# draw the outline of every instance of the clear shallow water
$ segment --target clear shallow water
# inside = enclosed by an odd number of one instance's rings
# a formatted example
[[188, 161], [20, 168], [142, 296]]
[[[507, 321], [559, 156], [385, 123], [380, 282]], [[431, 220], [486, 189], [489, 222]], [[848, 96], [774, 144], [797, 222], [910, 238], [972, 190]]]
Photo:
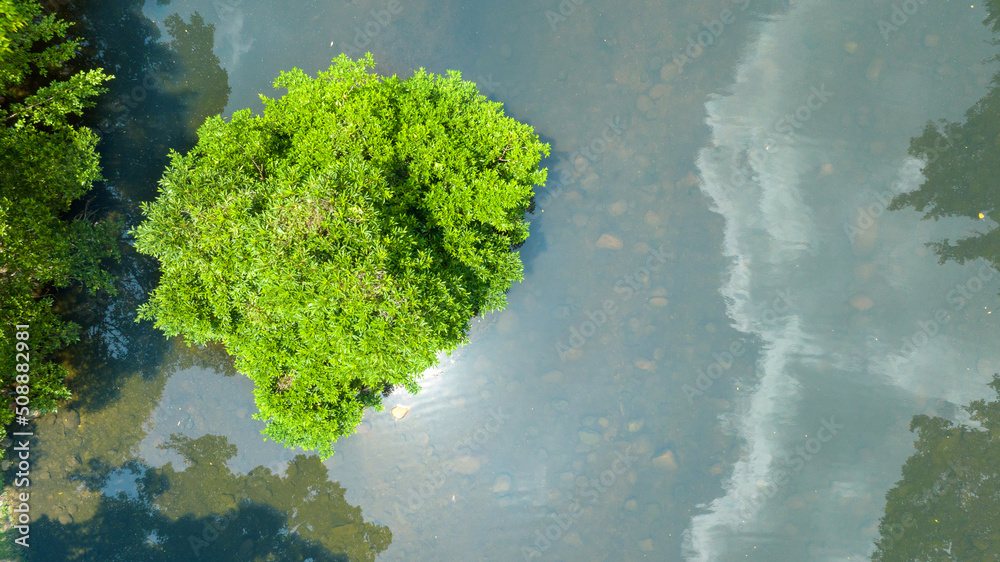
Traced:
[[[968, 7], [919, 5], [911, 24], [882, 37], [858, 30], [857, 21], [870, 17], [871, 3], [799, 2], [783, 16], [760, 25], [758, 38], [744, 51], [734, 84], [706, 105], [714, 142], [697, 157], [704, 190], [727, 221], [723, 249], [735, 260], [723, 289], [734, 326], [764, 342], [751, 392], [738, 402], [739, 414], [729, 419], [746, 449], [708, 513], [696, 516], [685, 538], [686, 554], [697, 560], [730, 559], [745, 552], [752, 559], [855, 560], [869, 555], [885, 491], [899, 476], [896, 467], [911, 453], [908, 423], [914, 413], [953, 414], [950, 406], [981, 397], [999, 359], [995, 348], [996, 328], [988, 314], [996, 305], [997, 273], [981, 263], [941, 265], [923, 246], [926, 241], [960, 237], [974, 226], [968, 221], [919, 222], [915, 211], [884, 212], [886, 197], [919, 187], [923, 162], [906, 155], [909, 139], [932, 115], [954, 119], [979, 95], [957, 100], [985, 71], [978, 63], [990, 54], [968, 39], [976, 24]], [[792, 294], [790, 305], [775, 306], [774, 294]], [[815, 45], [805, 57], [787, 45]], [[963, 299], [955, 289], [959, 284], [973, 290]]]
[[[149, 328], [117, 329], [112, 314], [95, 328], [93, 346], [116, 352], [77, 351], [77, 381], [97, 378], [64, 413], [41, 420], [37, 516], [52, 522], [48, 537], [70, 548], [94, 539], [144, 549], [170, 535], [182, 542], [166, 559], [250, 559], [272, 547], [292, 560], [301, 544], [273, 546], [268, 536], [299, 536], [356, 559], [419, 560], [736, 560], [837, 560], [865, 558], [871, 551], [886, 493], [912, 449], [908, 423], [914, 413], [959, 414], [954, 405], [987, 395], [985, 383], [1000, 361], [992, 347], [998, 281], [974, 264], [941, 266], [922, 244], [975, 226], [962, 221], [921, 222], [913, 211], [878, 212], [884, 194], [917, 187], [919, 163], [906, 156], [909, 141], [929, 119], [957, 118], [984, 93], [994, 68], [981, 62], [992, 54], [979, 6], [920, 4], [905, 24], [883, 36], [877, 22], [891, 18], [892, 4], [799, 2], [792, 5], [585, 2], [559, 21], [559, 3], [480, 5], [405, 2], [384, 26], [377, 19], [386, 2], [333, 2], [281, 7], [260, 2], [173, 2], [142, 9], [168, 39], [166, 15], [200, 13], [216, 30], [184, 51], [184, 80], [166, 78], [126, 113], [132, 145], [156, 147], [116, 162], [116, 188], [132, 198], [147, 194], [166, 147], [180, 148], [202, 112], [256, 108], [278, 71], [296, 66], [312, 72], [366, 37], [382, 73], [458, 69], [554, 146], [548, 183], [523, 252], [527, 279], [510, 290], [508, 309], [477, 322], [472, 342], [428, 374], [419, 397], [398, 393], [386, 402], [412, 408], [402, 421], [374, 411], [325, 464], [327, 484], [309, 456], [260, 439], [249, 384], [218, 354], [159, 342]], [[138, 505], [135, 475], [151, 470], [174, 494], [146, 486], [150, 517], [108, 502], [119, 491]], [[238, 507], [258, 524], [228, 526], [201, 547], [206, 523]], [[323, 507], [341, 519], [308, 516], [309, 489], [335, 483], [339, 491]], [[672, 62], [705, 30], [716, 38], [677, 73]], [[975, 278], [982, 286], [959, 307], [951, 290]], [[107, 530], [143, 520], [143, 537], [127, 539]], [[152, 275], [139, 265], [130, 307]], [[181, 134], [143, 126], [145, 122], [177, 121]], [[225, 99], [213, 65], [224, 67], [231, 92]], [[182, 97], [184, 104], [154, 103], [156, 93]]]

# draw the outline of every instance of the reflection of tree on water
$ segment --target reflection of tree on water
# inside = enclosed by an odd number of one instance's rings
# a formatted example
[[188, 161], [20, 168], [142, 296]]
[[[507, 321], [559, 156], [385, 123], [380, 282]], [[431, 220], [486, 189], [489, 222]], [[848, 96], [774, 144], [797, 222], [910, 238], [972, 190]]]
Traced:
[[[89, 491], [103, 488], [100, 478], [129, 467], [147, 434], [152, 413], [156, 410], [167, 381], [176, 372], [196, 365], [224, 372], [219, 365], [233, 366], [230, 360], [219, 347], [195, 348], [168, 344], [152, 377], [144, 377], [124, 370], [103, 374], [104, 370], [112, 371], [111, 367], [98, 365], [94, 371], [88, 371], [85, 358], [74, 363], [83, 370], [80, 375], [81, 382], [92, 382], [78, 390], [77, 398], [57, 413], [36, 420], [35, 429], [37, 440], [32, 446], [32, 516], [53, 519], [62, 518], [64, 523], [93, 521], [96, 514], [104, 509], [102, 494]], [[12, 463], [6, 474], [11, 482], [17, 465]], [[73, 480], [91, 482], [91, 486], [80, 488]], [[143, 468], [137, 464], [133, 472], [141, 473]], [[107, 386], [109, 397], [102, 393]]]
[[[943, 120], [939, 127], [929, 122], [921, 136], [911, 140], [909, 154], [926, 159], [927, 163], [922, 172], [926, 179], [918, 190], [896, 196], [889, 209], [901, 209], [910, 205], [925, 214], [924, 218], [967, 217], [1000, 222], [1000, 130], [1000, 73], [992, 78], [992, 87], [988, 94], [967, 111], [965, 123], [949, 123]], [[952, 242], [948, 239], [930, 244], [943, 261], [952, 260], [960, 263], [982, 257], [990, 262], [994, 268], [1000, 267], [1000, 229], [992, 229]], [[991, 27], [994, 33], [1000, 33], [1000, 0], [989, 0], [988, 5], [988, 16], [983, 24]], [[1000, 40], [995, 39], [993, 44], [1000, 44]], [[1000, 54], [993, 59], [1000, 61]]]
[[169, 149], [186, 152], [196, 143], [196, 129], [210, 116], [220, 114], [226, 106], [230, 92], [227, 73], [214, 53], [215, 29], [196, 12], [190, 16], [190, 24], [174, 13], [161, 22], [170, 36], [170, 42], [163, 42], [157, 25], [142, 14], [143, 0], [89, 0], [78, 7], [81, 13], [68, 16], [81, 23], [81, 31], [90, 47], [84, 52], [93, 65], [104, 67], [117, 78], [108, 84], [109, 92], [102, 97], [93, 121], [89, 125], [103, 133], [99, 148], [107, 184], [125, 198], [134, 201], [147, 201], [155, 198], [157, 182], [168, 161]]
[[[1000, 560], [1000, 530], [997, 525], [1000, 505], [1000, 400], [987, 403], [980, 399], [966, 408], [981, 428], [958, 425], [939, 417], [915, 416], [910, 429], [917, 432], [916, 452], [904, 465], [901, 479], [887, 495], [887, 504], [873, 558], [876, 562], [926, 560]], [[1000, 72], [993, 77], [990, 91], [966, 112], [966, 123], [928, 124], [922, 135], [911, 140], [910, 154], [926, 160], [923, 183], [917, 190], [895, 197], [891, 210], [911, 206], [926, 214], [924, 218], [967, 217], [1000, 222]], [[983, 257], [995, 268], [1000, 267], [1000, 229], [984, 229], [954, 242], [947, 239], [931, 243], [942, 263], [951, 260], [961, 263]], [[990, 0], [985, 24], [1000, 35], [1000, 0]], [[995, 376], [991, 386], [1000, 397], [1000, 376]]]
[[[105, 67], [114, 76], [96, 111], [85, 116], [85, 123], [101, 133], [100, 151], [104, 180], [94, 192], [98, 207], [118, 209], [126, 218], [126, 231], [142, 219], [137, 204], [155, 196], [157, 181], [167, 162], [169, 150], [187, 151], [196, 143], [195, 129], [209, 116], [221, 113], [229, 99], [228, 75], [213, 52], [215, 30], [195, 12], [187, 23], [175, 13], [162, 22], [169, 35], [169, 42], [162, 41], [158, 25], [142, 15], [142, 0], [87, 1], [65, 6], [65, 18], [79, 23], [72, 29], [84, 38], [84, 58], [89, 65]], [[77, 400], [71, 406], [88, 410], [97, 408], [118, 397], [123, 378], [138, 372], [148, 379], [156, 375], [167, 343], [150, 322], [135, 324], [136, 310], [156, 284], [157, 262], [134, 252], [129, 244], [123, 244], [121, 262], [112, 268], [117, 294], [93, 297], [71, 290], [60, 295], [61, 311], [84, 328], [82, 342], [65, 355], [71, 366], [70, 386]], [[210, 365], [231, 372], [231, 361], [199, 350]]]
[[[879, 527], [881, 535], [872, 561], [878, 562], [927, 560], [1000, 560], [1000, 530], [997, 526], [1000, 501], [1000, 399], [991, 402], [976, 401], [966, 408], [973, 420], [981, 424], [983, 428], [972, 428], [964, 424], [956, 425], [940, 417], [916, 416], [911, 423], [911, 431], [917, 431], [916, 453], [903, 466], [902, 478], [887, 495], [886, 513]], [[1000, 376], [995, 376], [991, 386], [1000, 398]]]
[[32, 525], [32, 546], [27, 552], [27, 560], [173, 561], [178, 560], [300, 560], [355, 561], [372, 560], [392, 542], [389, 528], [364, 522], [360, 508], [348, 505], [344, 497], [345, 490], [329, 480], [327, 469], [316, 456], [299, 455], [290, 463], [283, 478], [260, 466], [245, 475], [234, 475], [225, 465], [238, 451], [224, 437], [208, 435], [193, 440], [176, 434], [162, 447], [172, 449], [185, 457], [186, 468], [178, 472], [170, 463], [161, 468], [149, 468], [134, 460], [115, 468], [96, 459], [70, 477], [93, 490], [106, 487], [113, 474], [131, 473], [137, 482], [131, 498], [126, 491], [103, 497], [94, 519], [64, 525], [44, 517]]

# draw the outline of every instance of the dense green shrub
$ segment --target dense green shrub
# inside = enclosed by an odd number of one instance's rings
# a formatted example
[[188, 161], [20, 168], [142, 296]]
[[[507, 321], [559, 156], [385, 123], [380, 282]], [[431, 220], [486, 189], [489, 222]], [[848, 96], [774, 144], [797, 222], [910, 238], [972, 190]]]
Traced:
[[189, 343], [222, 342], [255, 384], [255, 398], [267, 437], [330, 455], [336, 438], [353, 432], [368, 405], [381, 409], [382, 390], [399, 385], [416, 392], [419, 374], [436, 363], [437, 352], [449, 352], [465, 341], [469, 320], [479, 312], [503, 308], [508, 286], [523, 276], [516, 248], [529, 235], [524, 216], [532, 200], [532, 186], [546, 179], [538, 163], [549, 150], [529, 127], [503, 115], [501, 104], [489, 101], [455, 71], [443, 78], [420, 70], [407, 80], [370, 74], [371, 56], [355, 63], [342, 54], [331, 68], [312, 79], [300, 70], [282, 73], [274, 85], [288, 90], [280, 99], [266, 99], [262, 116], [239, 110], [229, 121], [211, 118], [200, 128], [198, 145], [186, 155], [175, 154], [161, 181], [158, 199], [143, 208], [148, 219], [136, 230], [137, 249], [161, 260], [161, 282], [140, 313], [170, 335], [183, 334]]
[[73, 201], [84, 195], [99, 177], [98, 156], [94, 149], [98, 138], [93, 132], [74, 123], [110, 77], [98, 70], [63, 72], [79, 46], [76, 40], [64, 40], [69, 24], [42, 12], [34, 0], [0, 0], [0, 394], [0, 427], [14, 420], [12, 405], [16, 388], [14, 324], [31, 325], [29, 343], [30, 371], [29, 387], [30, 409], [50, 411], [71, 394], [64, 384], [65, 368], [50, 359], [54, 351], [77, 339], [78, 326], [64, 321], [54, 313], [46, 290], [83, 282], [92, 290], [111, 289], [110, 275], [100, 267], [102, 259], [117, 255], [116, 241], [122, 222], [114, 217], [97, 220], [87, 207], [74, 216], [67, 216]]

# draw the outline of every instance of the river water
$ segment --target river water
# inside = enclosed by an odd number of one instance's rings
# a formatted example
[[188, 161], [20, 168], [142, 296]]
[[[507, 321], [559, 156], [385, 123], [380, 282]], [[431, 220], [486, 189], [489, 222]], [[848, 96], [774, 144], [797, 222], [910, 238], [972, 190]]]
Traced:
[[474, 3], [396, 0], [271, 3], [259, 0], [175, 1], [165, 3], [105, 2], [89, 16], [106, 60], [118, 60], [117, 101], [102, 104], [106, 191], [126, 211], [152, 196], [168, 150], [190, 148], [197, 125], [208, 115], [261, 107], [257, 94], [278, 95], [270, 84], [281, 70], [298, 67], [314, 73], [341, 52], [372, 51], [381, 74], [456, 69], [552, 145], [548, 176], [522, 253], [526, 279], [510, 290], [507, 310], [474, 321], [472, 341], [426, 375], [420, 395], [394, 394], [385, 403], [410, 407], [404, 419], [370, 411], [356, 435], [341, 441], [328, 461], [261, 439], [249, 383], [219, 349], [191, 349], [131, 320], [134, 306], [155, 283], [155, 265], [127, 253], [118, 294], [80, 318], [89, 336], [69, 354], [77, 398], [64, 409], [37, 422], [34, 560], [122, 560], [384, 559], [389, 560], [858, 560], [871, 556], [888, 491], [913, 448], [909, 422], [919, 412], [962, 420], [961, 404], [990, 395], [985, 384], [1000, 365], [995, 318], [1000, 275], [978, 262], [940, 264], [925, 242], [958, 237], [983, 225], [967, 220], [922, 221], [914, 210], [885, 211], [889, 198], [919, 186], [923, 163], [906, 151], [928, 120], [958, 120], [986, 92], [995, 69], [983, 5], [858, 0], [774, 2], [610, 1]]

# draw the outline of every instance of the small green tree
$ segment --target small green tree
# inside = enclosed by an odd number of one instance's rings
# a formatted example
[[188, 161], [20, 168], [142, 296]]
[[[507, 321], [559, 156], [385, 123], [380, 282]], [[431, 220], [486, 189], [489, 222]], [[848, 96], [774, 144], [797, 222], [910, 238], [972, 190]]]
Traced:
[[355, 62], [342, 55], [314, 79], [299, 70], [281, 73], [274, 86], [288, 88], [282, 99], [261, 98], [265, 106], [262, 116], [239, 110], [228, 122], [216, 116], [200, 127], [198, 145], [186, 155], [173, 153], [156, 201], [143, 207], [147, 219], [135, 231], [137, 249], [161, 261], [160, 284], [139, 312], [169, 335], [183, 334], [189, 343], [221, 342], [236, 359], [237, 368], [254, 381], [258, 418], [266, 421], [265, 436], [329, 456], [336, 438], [353, 432], [368, 405], [381, 409], [382, 391], [398, 384], [415, 393], [419, 374], [436, 363], [437, 352], [449, 352], [465, 341], [469, 320], [479, 312], [503, 308], [508, 286], [523, 277], [517, 247], [529, 235], [524, 216], [532, 201], [532, 186], [546, 180], [538, 162], [549, 150], [529, 127], [503, 115], [501, 104], [489, 101], [455, 71], [441, 77], [420, 70], [407, 80], [371, 74], [372, 56]]

